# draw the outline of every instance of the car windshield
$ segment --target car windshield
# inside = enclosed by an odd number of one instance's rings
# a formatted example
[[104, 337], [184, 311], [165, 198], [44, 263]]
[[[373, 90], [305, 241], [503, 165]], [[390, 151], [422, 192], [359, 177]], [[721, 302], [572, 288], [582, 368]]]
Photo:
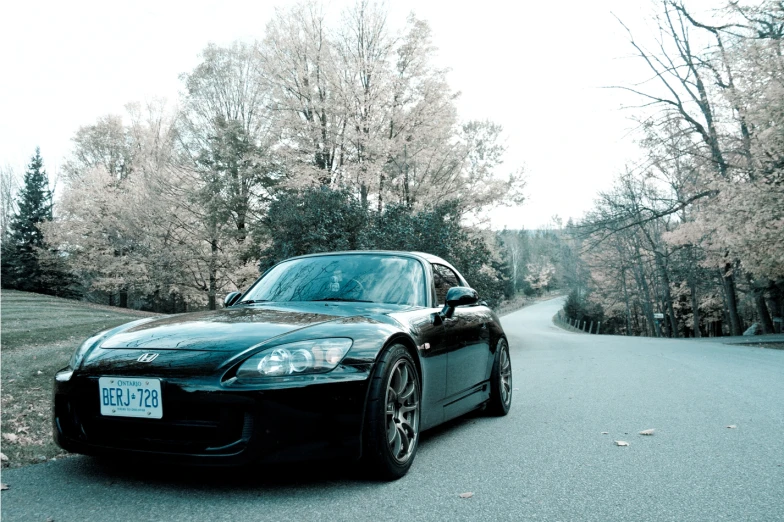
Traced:
[[260, 301], [286, 302], [291, 301], [350, 301], [425, 306], [425, 279], [423, 266], [415, 259], [391, 255], [361, 254], [348, 254], [311, 257], [286, 261], [274, 267], [248, 291], [241, 302]]

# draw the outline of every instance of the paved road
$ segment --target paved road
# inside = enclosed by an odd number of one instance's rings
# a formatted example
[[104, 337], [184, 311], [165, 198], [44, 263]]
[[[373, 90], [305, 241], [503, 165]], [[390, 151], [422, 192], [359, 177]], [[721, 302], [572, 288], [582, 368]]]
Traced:
[[[261, 470], [254, 474], [185, 469], [117, 468], [92, 459], [77, 457], [5, 472], [2, 480], [12, 488], [2, 493], [2, 521], [62, 521], [231, 520], [546, 520], [559, 521], [670, 520], [674, 521], [755, 520], [784, 520], [784, 351], [704, 342], [595, 336], [561, 331], [549, 322], [561, 303], [554, 299], [506, 316], [503, 321], [511, 341], [516, 391], [511, 415], [500, 419], [470, 417], [424, 435], [414, 467], [404, 479], [385, 484], [361, 481], [351, 470], [294, 469]], [[638, 431], [655, 427], [655, 436], [643, 437]], [[615, 447], [613, 440], [628, 440], [630, 447]], [[463, 492], [474, 492], [473, 498], [459, 498]]]

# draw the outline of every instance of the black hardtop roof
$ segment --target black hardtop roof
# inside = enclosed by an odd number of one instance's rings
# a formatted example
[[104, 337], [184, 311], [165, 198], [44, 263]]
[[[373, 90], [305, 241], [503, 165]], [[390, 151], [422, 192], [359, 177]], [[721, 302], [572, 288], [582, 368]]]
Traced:
[[450, 264], [441, 258], [428, 253], [412, 251], [380, 250], [350, 250], [346, 251], [323, 252], [303, 255], [293, 257], [288, 259], [293, 259], [331, 255], [362, 254], [385, 255], [392, 255], [421, 258], [431, 263], [442, 263], [448, 265]]

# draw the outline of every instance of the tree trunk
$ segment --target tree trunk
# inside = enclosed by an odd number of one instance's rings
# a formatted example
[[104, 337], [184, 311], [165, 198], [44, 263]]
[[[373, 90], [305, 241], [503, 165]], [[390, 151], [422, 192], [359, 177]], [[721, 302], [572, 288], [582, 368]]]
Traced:
[[701, 338], [700, 324], [699, 307], [696, 291], [696, 284], [695, 279], [692, 275], [690, 278], [691, 302], [693, 319], [693, 333], [695, 338]]
[[669, 320], [670, 326], [670, 336], [674, 338], [679, 338], [678, 322], [675, 314], [669, 286], [668, 284], [665, 293], [665, 297]]
[[625, 305], [626, 336], [632, 335], [631, 326], [631, 313], [629, 300], [628, 291], [626, 283], [626, 272], [625, 267], [622, 271], [622, 283], [624, 295]]
[[648, 241], [650, 247], [654, 254], [655, 263], [661, 279], [661, 286], [663, 293], [663, 298], [669, 321], [669, 337], [678, 337], [677, 321], [674, 310], [670, 288], [670, 283], [665, 256], [661, 253], [651, 235], [645, 227], [641, 226], [640, 228]]
[[413, 202], [411, 201], [409, 181], [409, 167], [407, 157], [407, 144], [404, 144], [404, 189], [406, 208], [410, 210], [412, 207]]
[[654, 318], [649, 287], [646, 280], [642, 265], [638, 264], [634, 273], [637, 280], [638, 284], [642, 291], [643, 297], [641, 304], [645, 316], [647, 320], [648, 328], [648, 334], [654, 333], [655, 337], [660, 337], [660, 329], [658, 324]]
[[[784, 288], [782, 288], [782, 284], [784, 281], [783, 279], [779, 284], [775, 285], [771, 288], [771, 297], [773, 305], [773, 315], [780, 321], [784, 315]], [[783, 325], [779, 321], [774, 327], [778, 328], [777, 333], [781, 333]]]
[[211, 248], [211, 253], [209, 271], [208, 305], [208, 310], [216, 310], [217, 271], [217, 240], [212, 239], [210, 244]]
[[[640, 315], [636, 310], [641, 307], [638, 299], [639, 302], [635, 303], [634, 312], [632, 316], [634, 322], [633, 326], [634, 328], [634, 332], [640, 332], [641, 336], [644, 330], [644, 329], [640, 322]], [[647, 334], [647, 329], [646, 332]]]
[[773, 323], [764, 297], [765, 289], [753, 289], [754, 300], [760, 317], [760, 321], [764, 335], [774, 333]]
[[121, 289], [119, 293], [119, 307], [124, 308], [128, 308], [128, 292], [127, 288], [121, 288]]
[[382, 172], [379, 177], [379, 191], [378, 196], [377, 209], [379, 213], [380, 214], [383, 208], [383, 196], [384, 176], [383, 172]]
[[727, 313], [728, 314], [731, 330], [731, 335], [736, 336], [743, 335], [742, 326], [737, 307], [737, 301], [736, 288], [733, 271], [733, 267], [730, 263], [726, 263], [722, 275], [722, 280], [725, 292]]

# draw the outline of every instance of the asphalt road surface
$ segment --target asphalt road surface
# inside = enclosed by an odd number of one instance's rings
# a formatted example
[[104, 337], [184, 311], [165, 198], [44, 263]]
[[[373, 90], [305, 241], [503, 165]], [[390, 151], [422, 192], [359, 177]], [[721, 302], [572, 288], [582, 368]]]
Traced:
[[[690, 521], [784, 520], [784, 351], [711, 342], [595, 336], [559, 330], [550, 320], [560, 306], [560, 299], [533, 305], [502, 319], [510, 340], [515, 386], [512, 410], [506, 418], [486, 418], [475, 414], [423, 435], [416, 460], [407, 477], [392, 483], [365, 482], [350, 466], [300, 466], [243, 472], [112, 464], [82, 456], [7, 471], [1, 477], [11, 488], [2, 493], [2, 521], [62, 521], [233, 520], [533, 520], [572, 521], [657, 520]], [[654, 436], [639, 436], [638, 431], [655, 428]], [[616, 439], [629, 442], [628, 448], [614, 445]]]

